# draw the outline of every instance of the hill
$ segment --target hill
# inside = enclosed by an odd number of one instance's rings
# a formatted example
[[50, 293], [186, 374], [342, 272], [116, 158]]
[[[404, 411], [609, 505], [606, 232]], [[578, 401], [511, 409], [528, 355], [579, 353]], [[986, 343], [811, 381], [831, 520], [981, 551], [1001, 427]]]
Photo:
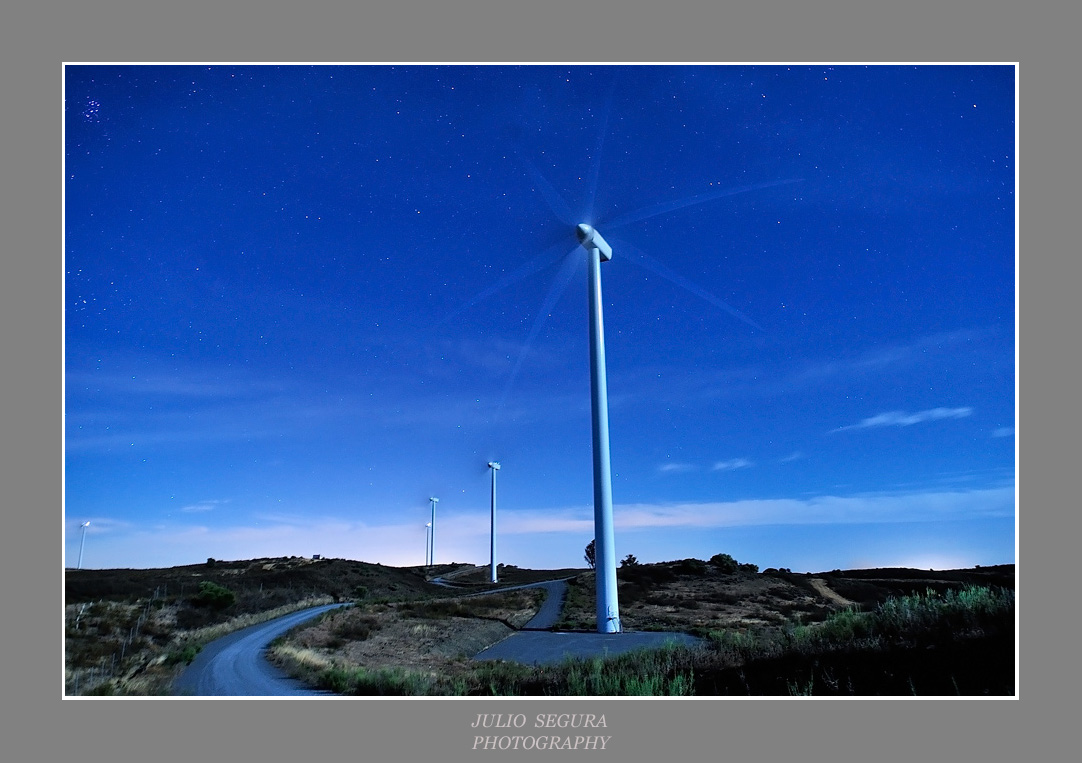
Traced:
[[[501, 565], [499, 586], [488, 583], [488, 567], [463, 564], [400, 568], [343, 559], [291, 558], [209, 562], [205, 564], [146, 570], [68, 570], [65, 576], [67, 693], [167, 694], [172, 677], [210, 640], [238, 628], [303, 607], [335, 601], [354, 601], [358, 606], [317, 620], [276, 647], [277, 660], [294, 672], [342, 691], [367, 691], [347, 681], [336, 686], [327, 676], [358, 669], [413, 675], [417, 671], [446, 678], [404, 692], [470, 693], [477, 670], [467, 658], [522, 626], [537, 611], [541, 595], [531, 590], [477, 597], [468, 595], [555, 578], [571, 578], [559, 629], [594, 630], [593, 571], [580, 569], [530, 570]], [[738, 564], [725, 554], [706, 562], [695, 559], [623, 566], [618, 572], [621, 613], [624, 629], [679, 631], [700, 636], [713, 650], [688, 669], [698, 693], [792, 693], [788, 677], [808, 665], [770, 665], [769, 659], [793, 659], [785, 645], [830, 631], [844, 617], [874, 618], [878, 609], [893, 602], [956, 596], [973, 589], [1010, 592], [1010, 613], [963, 635], [937, 630], [935, 638], [876, 634], [850, 638], [845, 650], [817, 642], [809, 676], [820, 670], [819, 694], [840, 672], [849, 675], [851, 693], [880, 693], [885, 662], [899, 665], [932, 655], [956, 666], [956, 646], [976, 656], [985, 645], [992, 650], [981, 658], [995, 663], [993, 688], [962, 689], [953, 673], [954, 689], [968, 693], [1013, 693], [1013, 565], [957, 570], [876, 569], [801, 573]], [[873, 676], [857, 691], [846, 666], [871, 661], [857, 673]], [[506, 667], [517, 683], [505, 691], [513, 694], [532, 685], [515, 667]], [[535, 684], [534, 693], [561, 692]], [[762, 674], [754, 688], [747, 677]]]

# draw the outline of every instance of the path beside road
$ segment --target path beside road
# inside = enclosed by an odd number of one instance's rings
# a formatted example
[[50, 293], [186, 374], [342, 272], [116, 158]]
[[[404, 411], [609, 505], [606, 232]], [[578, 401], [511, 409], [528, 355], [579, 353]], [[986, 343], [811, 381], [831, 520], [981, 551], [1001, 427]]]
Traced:
[[523, 588], [544, 588], [548, 594], [539, 611], [522, 629], [475, 655], [475, 660], [505, 660], [534, 665], [559, 663], [568, 657], [610, 656], [646, 648], [658, 648], [670, 643], [691, 645], [699, 643], [699, 639], [684, 633], [643, 631], [615, 633], [552, 631], [553, 627], [558, 620], [567, 594], [567, 580], [560, 580], [519, 586]]

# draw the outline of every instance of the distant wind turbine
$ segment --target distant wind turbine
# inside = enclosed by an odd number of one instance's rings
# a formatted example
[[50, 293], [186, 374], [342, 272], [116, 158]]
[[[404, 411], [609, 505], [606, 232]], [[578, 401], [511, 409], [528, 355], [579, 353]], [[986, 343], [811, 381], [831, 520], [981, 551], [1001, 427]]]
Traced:
[[436, 504], [440, 500], [436, 497], [430, 497], [429, 500], [431, 504], [431, 518], [430, 525], [431, 529], [430, 533], [429, 552], [429, 566], [434, 566], [434, 543], [436, 527], [435, 518], [435, 510]]
[[81, 569], [82, 567], [84, 544], [85, 546], [85, 539], [87, 527], [91, 524], [89, 520], [80, 525], [81, 533], [80, 547], [78, 560], [77, 569]]
[[487, 465], [491, 471], [491, 510], [490, 514], [491, 520], [490, 551], [490, 582], [498, 582], [497, 575], [496, 548], [496, 472], [500, 470], [501, 466], [498, 462], [490, 461]]

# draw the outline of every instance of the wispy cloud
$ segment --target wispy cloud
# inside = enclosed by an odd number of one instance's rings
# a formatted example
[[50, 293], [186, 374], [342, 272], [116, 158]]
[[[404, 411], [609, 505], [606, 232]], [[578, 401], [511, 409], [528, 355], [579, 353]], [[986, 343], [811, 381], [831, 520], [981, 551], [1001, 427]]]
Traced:
[[[66, 379], [65, 451], [71, 455], [141, 448], [195, 447], [212, 443], [311, 437], [317, 433], [334, 435], [353, 422], [371, 431], [420, 427], [427, 431], [459, 426], [464, 421], [487, 421], [496, 415], [492, 401], [498, 397], [499, 381], [482, 394], [473, 390], [434, 395], [424, 383], [438, 377], [430, 375], [405, 378], [389, 383], [356, 386], [352, 380], [324, 379], [314, 382], [289, 374], [269, 379], [221, 367], [185, 367], [171, 373], [142, 371], [152, 361], [119, 360], [112, 364], [131, 372], [101, 373], [69, 370]], [[548, 388], [519, 395], [516, 387], [498, 413], [502, 420], [520, 424], [538, 421], [549, 423], [589, 413], [589, 397], [552, 385]], [[505, 355], [517, 346], [499, 344], [492, 352]], [[610, 395], [610, 407], [620, 406], [619, 395]], [[450, 370], [457, 363], [445, 363]]]
[[779, 459], [779, 463], [788, 463], [806, 458], [805, 454], [800, 451], [794, 451], [794, 452], [786, 456]]
[[751, 467], [754, 463], [744, 458], [736, 458], [728, 460], [716, 462], [712, 467], [712, 471], [731, 471]]
[[[876, 345], [849, 355], [797, 358], [779, 365], [759, 362], [743, 366], [695, 367], [694, 372], [673, 374], [671, 367], [647, 366], [615, 372], [623, 388], [648, 389], [651, 399], [679, 399], [683, 405], [695, 401], [725, 399], [750, 395], [759, 397], [791, 394], [830, 385], [906, 373], [916, 368], [939, 364], [947, 357], [956, 360], [964, 354], [979, 353], [972, 357], [984, 359], [996, 339], [995, 331], [978, 329], [962, 329], [918, 337], [905, 344]], [[658, 385], [658, 373], [664, 373], [665, 385]]]
[[982, 338], [982, 332], [967, 329], [944, 332], [916, 338], [907, 344], [900, 344], [875, 347], [856, 355], [844, 358], [820, 359], [809, 364], [794, 375], [790, 382], [813, 381], [820, 382], [863, 374], [890, 371], [902, 365], [911, 365], [925, 360], [930, 353], [957, 352], [966, 345]]
[[1011, 427], [1001, 427], [994, 430], [991, 437], [1013, 437], [1015, 433], [1015, 429], [1012, 425]]
[[[203, 522], [138, 525], [95, 518], [91, 528], [96, 538], [87, 544], [88, 565], [98, 567], [144, 566], [150, 567], [192, 563], [205, 558], [246, 559], [313, 553], [394, 565], [420, 564], [424, 558], [425, 528], [421, 522], [379, 521], [373, 511], [365, 522], [333, 516], [267, 515], [254, 524], [232, 524], [216, 527]], [[931, 522], [1013, 517], [1015, 509], [1015, 491], [1012, 485], [974, 490], [931, 490], [888, 494], [828, 495], [806, 498], [759, 499], [727, 502], [617, 504], [613, 509], [617, 531], [686, 530], [693, 532], [731, 527], [825, 525]], [[553, 547], [580, 549], [594, 529], [593, 508], [585, 505], [503, 511], [499, 531], [511, 543], [525, 542], [541, 556], [520, 563], [542, 565]], [[437, 548], [441, 558], [460, 560], [487, 558], [490, 526], [486, 512], [463, 513], [452, 522], [441, 523]], [[68, 522], [68, 554], [76, 552], [79, 537], [77, 522]]]
[[656, 467], [659, 474], [676, 474], [694, 471], [696, 468], [695, 464], [672, 462], [667, 462]]
[[954, 408], [939, 407], [910, 414], [904, 411], [890, 411], [867, 418], [856, 424], [848, 425], [832, 429], [830, 433], [850, 430], [894, 426], [904, 427], [931, 421], [947, 419], [961, 419], [972, 415], [973, 411], [972, 407], [960, 407]]
[[220, 505], [228, 503], [228, 500], [213, 499], [201, 501], [181, 507], [178, 511], [185, 513], [200, 513], [212, 511]]
[[[755, 499], [729, 502], [694, 502], [663, 504], [650, 503], [620, 504], [613, 507], [616, 528], [628, 530], [656, 528], [715, 528], [744, 526], [851, 524], [948, 521], [982, 518], [1013, 516], [1015, 504], [1014, 485], [977, 489], [931, 490], [890, 493], [861, 494], [849, 496], [827, 495], [808, 498]], [[589, 506], [538, 510], [514, 510], [505, 512], [500, 532], [511, 534], [590, 532], [593, 528], [592, 510]], [[486, 534], [488, 526], [480, 519], [475, 531]]]
[[625, 529], [659, 527], [728, 527], [739, 526], [919, 522], [1012, 516], [1014, 511], [1014, 487], [986, 489], [841, 496], [821, 496], [805, 499], [764, 499], [717, 503], [653, 504], [633, 504], [617, 506], [615, 510], [616, 527]]

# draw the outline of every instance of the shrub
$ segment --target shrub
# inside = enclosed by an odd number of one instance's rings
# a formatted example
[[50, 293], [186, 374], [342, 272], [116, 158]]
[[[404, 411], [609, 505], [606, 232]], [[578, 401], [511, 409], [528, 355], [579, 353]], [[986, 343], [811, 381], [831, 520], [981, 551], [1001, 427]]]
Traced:
[[193, 599], [194, 604], [217, 610], [225, 609], [235, 603], [236, 597], [233, 591], [212, 581], [201, 581], [199, 588], [199, 592]]
[[368, 639], [373, 632], [381, 629], [382, 623], [377, 616], [368, 615], [348, 617], [342, 622], [335, 625], [333, 632], [335, 636], [348, 641], [363, 641]]
[[701, 560], [693, 558], [680, 560], [677, 564], [677, 570], [682, 573], [694, 575], [704, 575], [707, 571], [707, 563]]
[[165, 665], [172, 666], [182, 663], [186, 665], [190, 664], [201, 650], [201, 646], [197, 644], [189, 644], [176, 651], [170, 652], [166, 658]]
[[637, 566], [639, 563], [636, 557], [632, 554], [628, 554], [621, 562], [621, 567], [630, 567]]
[[739, 566], [737, 562], [731, 555], [724, 553], [720, 553], [711, 557], [710, 562], [718, 571], [724, 574], [731, 574], [736, 572]]

